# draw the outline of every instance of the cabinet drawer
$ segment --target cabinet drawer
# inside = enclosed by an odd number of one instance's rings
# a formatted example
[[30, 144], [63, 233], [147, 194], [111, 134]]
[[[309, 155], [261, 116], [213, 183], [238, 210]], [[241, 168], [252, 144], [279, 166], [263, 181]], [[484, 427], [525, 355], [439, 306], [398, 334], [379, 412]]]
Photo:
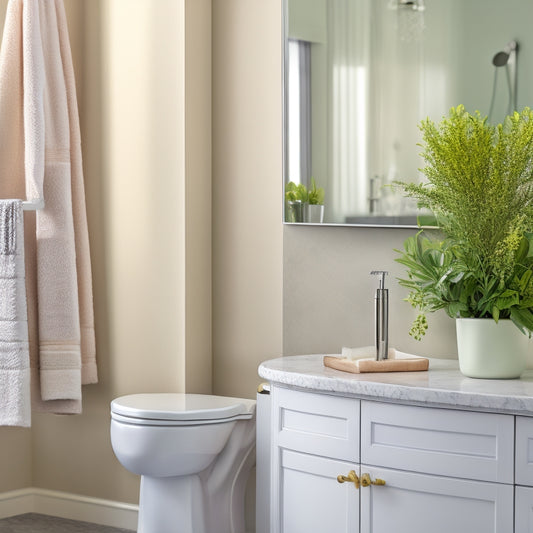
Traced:
[[273, 386], [272, 392], [273, 412], [274, 444], [280, 447], [347, 461], [359, 462], [359, 444], [360, 400], [296, 391]]
[[506, 483], [513, 483], [514, 416], [509, 415], [482, 413], [389, 404], [363, 401], [361, 408], [361, 462], [368, 464], [405, 470], [468, 479]]
[[533, 486], [533, 418], [516, 416], [516, 448], [515, 471], [515, 477], [516, 483], [522, 485]]

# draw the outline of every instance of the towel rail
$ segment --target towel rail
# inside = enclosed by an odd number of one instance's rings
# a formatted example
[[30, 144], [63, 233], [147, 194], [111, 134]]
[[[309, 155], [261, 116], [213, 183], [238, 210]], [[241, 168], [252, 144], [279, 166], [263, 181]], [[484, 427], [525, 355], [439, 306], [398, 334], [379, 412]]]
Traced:
[[23, 211], [34, 211], [39, 210], [44, 208], [44, 201], [42, 200], [38, 200], [36, 201], [23, 201], [22, 205]]

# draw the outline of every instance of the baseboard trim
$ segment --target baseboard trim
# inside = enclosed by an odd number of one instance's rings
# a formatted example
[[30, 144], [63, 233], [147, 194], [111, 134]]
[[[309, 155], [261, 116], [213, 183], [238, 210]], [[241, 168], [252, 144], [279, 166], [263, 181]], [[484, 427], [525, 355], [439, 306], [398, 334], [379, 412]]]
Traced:
[[31, 489], [25, 488], [27, 489], [23, 489], [0, 493], [0, 519], [30, 512], [33, 512], [34, 506], [34, 495]]
[[138, 509], [137, 505], [89, 497], [62, 492], [30, 487], [23, 489], [0, 493], [0, 519], [31, 512], [55, 516], [62, 518], [91, 522], [97, 524], [127, 529], [136, 530], [137, 525]]

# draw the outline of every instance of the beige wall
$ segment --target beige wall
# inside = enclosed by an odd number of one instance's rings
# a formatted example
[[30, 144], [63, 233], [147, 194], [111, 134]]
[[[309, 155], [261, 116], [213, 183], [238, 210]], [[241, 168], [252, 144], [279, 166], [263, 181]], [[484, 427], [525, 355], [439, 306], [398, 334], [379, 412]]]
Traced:
[[[84, 414], [70, 417], [34, 414], [32, 431], [1, 427], [0, 490], [11, 490], [29, 485], [128, 502], [137, 502], [138, 478], [124, 470], [115, 459], [109, 443], [109, 401], [118, 395], [142, 391], [183, 390], [255, 397], [259, 361], [281, 354], [282, 261], [281, 190], [281, 8], [278, 0], [156, 0], [65, 0], [77, 77], [92, 258], [100, 383], [84, 389]], [[211, 34], [213, 41], [213, 64], [211, 69]]]
[[284, 232], [284, 355], [292, 355], [310, 353], [340, 353], [341, 348], [374, 345], [374, 295], [379, 281], [369, 273], [373, 270], [387, 270], [390, 274], [385, 282], [389, 288], [390, 310], [389, 319], [390, 345], [404, 352], [434, 357], [456, 358], [455, 323], [443, 313], [428, 316], [429, 330], [423, 341], [419, 342], [409, 337], [408, 332], [416, 313], [403, 299], [407, 292], [398, 285], [397, 278], [403, 274], [403, 268], [393, 260], [398, 256], [393, 249], [401, 249], [403, 240], [415, 230], [343, 227], [286, 226]]
[[134, 503], [138, 497], [138, 477], [128, 473], [115, 459], [109, 440], [109, 402], [113, 397], [134, 392], [166, 390], [208, 392], [212, 391], [211, 304], [211, 80], [211, 0], [92, 0], [88, 2], [65, 0], [77, 79], [84, 157], [88, 216], [92, 252], [97, 342], [100, 384], [84, 388], [84, 413], [73, 417], [34, 414], [32, 430], [1, 428], [0, 491], [33, 486]]
[[[389, 268], [395, 273], [392, 248], [400, 246], [406, 232], [399, 230], [367, 230], [348, 228], [281, 228], [281, 3], [277, 0], [95, 0], [65, 0], [69, 15], [80, 102], [87, 198], [92, 250], [100, 384], [84, 389], [84, 415], [68, 417], [35, 415], [32, 430], [0, 427], [0, 492], [31, 485], [123, 501], [137, 502], [138, 479], [119, 465], [110, 449], [108, 403], [114, 396], [131, 392], [166, 390], [211, 390], [220, 394], [253, 397], [258, 379], [255, 369], [262, 360], [285, 354], [338, 350], [340, 346], [371, 342], [373, 281], [367, 276], [371, 268]], [[449, 321], [433, 318], [431, 336], [419, 346], [408, 338], [405, 330], [412, 315], [391, 278], [393, 341], [398, 347], [431, 355], [453, 355], [453, 335]], [[284, 262], [284, 348], [282, 344], [282, 267]], [[212, 3], [212, 85], [210, 62], [210, 10]], [[212, 200], [209, 186], [211, 138], [212, 142]]]
[[31, 485], [32, 477], [31, 444], [31, 431], [27, 429], [7, 427], [1, 427], [0, 432], [0, 492], [2, 492], [24, 488]]
[[100, 384], [84, 389], [84, 414], [76, 417], [33, 416], [33, 482], [35, 486], [125, 501], [137, 501], [138, 479], [124, 470], [114, 458], [109, 441], [109, 401], [117, 395], [150, 390], [184, 390], [184, 299], [185, 265], [181, 259], [184, 247], [184, 123], [178, 119], [184, 99], [184, 51], [183, 34], [184, 14], [179, 2], [162, 0], [154, 4], [141, 0], [109, 0], [83, 3], [68, 0], [69, 20], [80, 95], [80, 114], [84, 144], [88, 214], [94, 273], [94, 287]]
[[281, 2], [277, 0], [213, 0], [213, 296], [214, 390], [217, 394], [254, 397], [258, 382], [257, 367], [261, 361], [281, 355], [282, 261], [282, 203], [281, 80]]

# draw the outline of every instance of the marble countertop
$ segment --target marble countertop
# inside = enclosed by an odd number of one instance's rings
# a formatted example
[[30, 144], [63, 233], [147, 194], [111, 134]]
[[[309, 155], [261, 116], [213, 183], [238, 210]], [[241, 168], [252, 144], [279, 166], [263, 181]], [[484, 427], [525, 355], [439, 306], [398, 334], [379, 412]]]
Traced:
[[457, 360], [430, 359], [429, 371], [413, 372], [351, 374], [323, 366], [323, 353], [313, 355], [287, 356], [263, 362], [259, 368], [259, 375], [264, 379], [274, 384], [332, 394], [400, 403], [507, 413], [533, 416], [533, 370], [526, 370], [520, 379], [502, 380], [472, 379], [461, 375]]

